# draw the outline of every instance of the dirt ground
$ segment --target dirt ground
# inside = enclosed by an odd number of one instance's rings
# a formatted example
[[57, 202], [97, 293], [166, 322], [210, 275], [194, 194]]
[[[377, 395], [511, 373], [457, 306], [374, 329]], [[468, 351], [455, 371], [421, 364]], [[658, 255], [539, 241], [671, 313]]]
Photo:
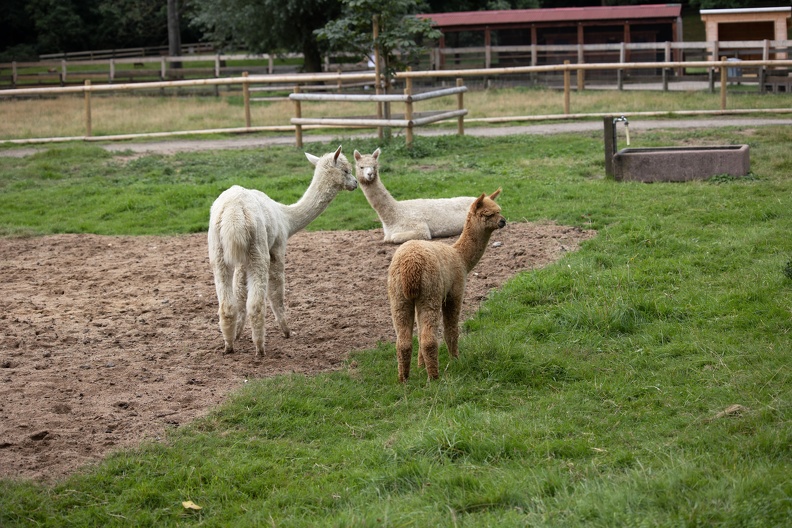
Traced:
[[[114, 237], [90, 235], [63, 235], [22, 239], [0, 238], [0, 423], [0, 478], [29, 478], [42, 481], [54, 481], [104, 457], [108, 452], [161, 436], [169, 428], [178, 427], [208, 412], [248, 379], [295, 372], [307, 375], [342, 368], [350, 351], [370, 348], [382, 341], [394, 342], [385, 288], [386, 271], [396, 246], [383, 244], [381, 230], [350, 232], [301, 232], [290, 239], [287, 254], [287, 304], [292, 336], [285, 340], [276, 329], [270, 312], [267, 317], [266, 356], [255, 358], [248, 327], [234, 354], [222, 355], [222, 340], [217, 323], [216, 301], [204, 234], [173, 237]], [[491, 246], [469, 278], [464, 311], [470, 315], [490, 291], [520, 271], [547, 265], [594, 233], [550, 224], [511, 223], [493, 235]], [[396, 382], [395, 356], [392, 374]]]

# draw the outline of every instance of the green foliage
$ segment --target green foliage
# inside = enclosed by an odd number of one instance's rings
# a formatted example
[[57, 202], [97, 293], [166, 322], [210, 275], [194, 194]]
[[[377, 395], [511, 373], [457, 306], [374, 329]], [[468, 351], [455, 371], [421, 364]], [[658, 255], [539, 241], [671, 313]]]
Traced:
[[[374, 61], [374, 49], [378, 49], [385, 66], [384, 71], [391, 75], [405, 68], [418, 58], [419, 54], [426, 51], [421, 42], [439, 38], [441, 31], [431, 28], [431, 21], [412, 16], [426, 10], [423, 0], [389, 0], [385, 2], [378, 0], [342, 0], [343, 10], [341, 17], [329, 22], [315, 33], [321, 41], [327, 41], [332, 50], [351, 52]], [[374, 39], [372, 15], [377, 15], [378, 37]]]
[[[414, 363], [415, 376], [404, 386], [396, 382], [395, 346], [390, 342], [353, 355], [343, 371], [308, 377], [294, 375], [251, 381], [207, 417], [170, 433], [165, 441], [118, 452], [102, 463], [55, 485], [0, 481], [0, 526], [182, 525], [395, 526], [786, 526], [792, 517], [792, 369], [790, 364], [792, 287], [778, 269], [790, 269], [792, 220], [789, 127], [763, 127], [745, 131], [720, 129], [697, 132], [695, 140], [719, 144], [750, 143], [753, 178], [667, 184], [620, 183], [604, 178], [601, 134], [485, 138], [419, 137], [413, 150], [368, 139], [342, 140], [346, 152], [382, 147], [382, 178], [396, 197], [451, 196], [504, 187], [500, 202], [509, 221], [551, 221], [598, 230], [597, 236], [549, 267], [520, 273], [489, 297], [466, 324], [457, 361], [441, 346], [442, 379], [428, 383]], [[125, 161], [93, 146], [63, 147], [25, 159], [0, 159], [0, 223], [5, 231], [57, 232], [52, 225], [79, 216], [85, 231], [119, 234], [190, 231], [192, 215], [205, 223], [212, 198], [231, 183], [256, 186], [280, 201], [293, 201], [304, 191], [312, 170], [300, 151], [288, 147], [144, 157]], [[372, 228], [372, 212], [360, 193], [342, 193], [320, 219], [325, 227]], [[671, 145], [691, 141], [690, 130], [636, 134], [632, 141]], [[105, 202], [133, 204], [137, 210], [124, 221], [96, 217], [93, 208], [106, 210]], [[19, 202], [39, 212], [28, 217], [12, 208]], [[307, 149], [316, 154], [334, 149], [335, 142]], [[184, 499], [202, 506], [200, 512], [183, 509]], [[743, 406], [740, 413], [722, 413], [734, 403]], [[160, 208], [164, 196], [182, 197]]]
[[337, 1], [314, 0], [194, 0], [190, 3], [191, 9], [187, 15], [191, 21], [191, 25], [200, 29], [206, 37], [222, 48], [244, 49], [252, 53], [298, 52], [304, 54], [304, 70], [310, 72], [321, 71], [321, 50], [313, 32], [340, 14], [340, 5]]

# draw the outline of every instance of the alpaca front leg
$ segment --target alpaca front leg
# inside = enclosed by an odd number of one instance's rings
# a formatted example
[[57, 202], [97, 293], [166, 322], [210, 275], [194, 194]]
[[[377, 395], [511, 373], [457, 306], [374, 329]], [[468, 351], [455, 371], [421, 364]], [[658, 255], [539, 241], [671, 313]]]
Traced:
[[225, 300], [221, 300], [219, 303], [219, 307], [218, 312], [220, 329], [224, 340], [224, 349], [223, 353], [233, 353], [233, 346], [236, 334], [236, 311], [234, 305]]
[[462, 301], [461, 295], [459, 298], [449, 295], [443, 308], [444, 339], [451, 357], [456, 358], [459, 356], [458, 348], [459, 326], [459, 320], [461, 311]]
[[283, 334], [286, 338], [290, 337], [290, 330], [288, 326], [285, 314], [285, 268], [283, 256], [277, 255], [271, 255], [269, 276], [268, 295], [270, 303], [275, 319]]
[[264, 325], [268, 283], [267, 282], [269, 267], [269, 262], [263, 262], [258, 259], [254, 259], [248, 269], [247, 295], [247, 310], [250, 317], [252, 332], [252, 337], [255, 349], [255, 355], [264, 354], [265, 338], [265, 330]]
[[410, 331], [409, 335], [404, 334], [397, 337], [396, 346], [397, 350], [398, 372], [398, 376], [399, 382], [403, 383], [407, 381], [410, 374], [410, 370], [412, 354], [412, 332]]

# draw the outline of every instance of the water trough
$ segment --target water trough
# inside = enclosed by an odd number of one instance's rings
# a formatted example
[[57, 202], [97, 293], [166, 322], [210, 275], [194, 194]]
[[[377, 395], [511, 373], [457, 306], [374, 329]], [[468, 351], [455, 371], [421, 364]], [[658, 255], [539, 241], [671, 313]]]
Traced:
[[745, 176], [750, 172], [749, 145], [740, 145], [681, 147], [625, 148], [617, 151], [616, 123], [624, 122], [627, 142], [629, 146], [629, 121], [624, 116], [618, 117], [609, 116], [604, 119], [605, 153], [606, 175], [619, 181], [662, 182], [681, 182], [695, 180], [704, 180], [716, 175]]

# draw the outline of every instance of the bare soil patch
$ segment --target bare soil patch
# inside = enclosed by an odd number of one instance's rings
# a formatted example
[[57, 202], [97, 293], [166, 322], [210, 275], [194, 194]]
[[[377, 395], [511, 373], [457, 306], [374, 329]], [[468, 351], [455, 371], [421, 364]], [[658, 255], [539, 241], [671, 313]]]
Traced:
[[[349, 352], [395, 340], [386, 297], [386, 271], [396, 246], [382, 243], [382, 230], [347, 232], [300, 232], [290, 240], [287, 255], [287, 306], [292, 338], [282, 338], [268, 312], [266, 356], [255, 358], [248, 327], [234, 354], [222, 355], [222, 339], [217, 325], [216, 300], [204, 234], [172, 237], [112, 237], [92, 235], [62, 235], [23, 239], [0, 239], [0, 439], [0, 478], [29, 478], [46, 481], [59, 479], [115, 450], [160, 437], [169, 428], [178, 427], [208, 412], [248, 379], [295, 372], [307, 375], [342, 368]], [[553, 224], [514, 223], [493, 234], [493, 243], [470, 277], [465, 299], [465, 313], [472, 314], [490, 291], [520, 271], [547, 265], [595, 233]], [[397, 382], [395, 356], [392, 377]]]

